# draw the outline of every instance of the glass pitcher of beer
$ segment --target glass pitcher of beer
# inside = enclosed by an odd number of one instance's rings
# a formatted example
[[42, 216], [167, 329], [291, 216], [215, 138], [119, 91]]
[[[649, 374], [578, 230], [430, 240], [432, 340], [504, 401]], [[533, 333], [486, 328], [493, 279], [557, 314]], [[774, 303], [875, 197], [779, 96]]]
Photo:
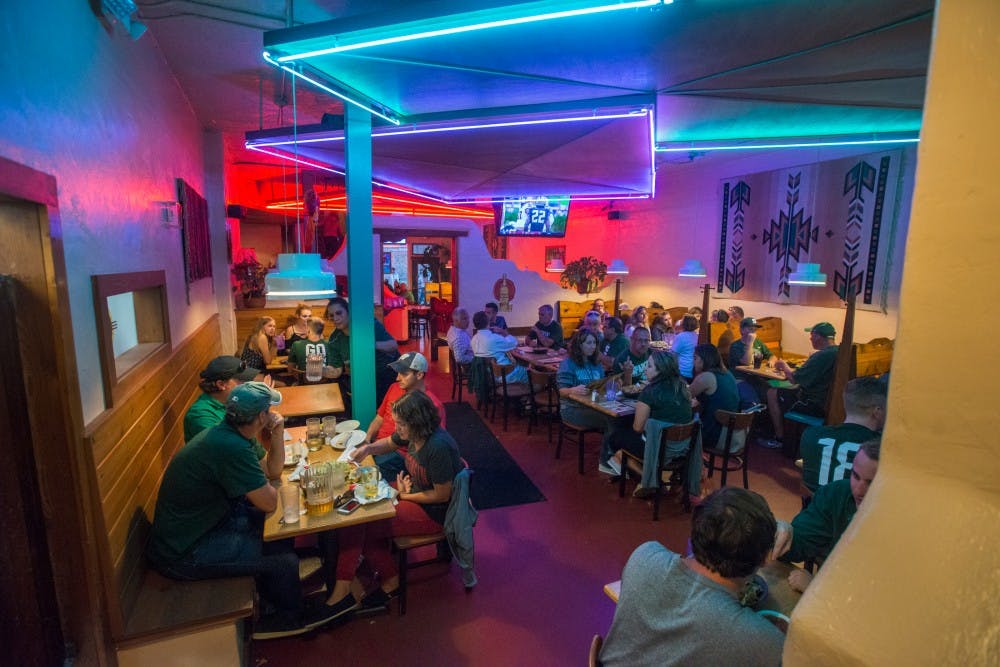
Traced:
[[310, 354], [306, 356], [306, 363], [305, 378], [307, 382], [318, 382], [322, 380], [323, 368], [325, 357], [320, 354]]
[[379, 490], [380, 472], [377, 466], [364, 466], [357, 469], [358, 482], [366, 500], [373, 500], [378, 496]]
[[319, 514], [328, 512], [332, 509], [334, 496], [333, 489], [334, 468], [328, 461], [309, 466], [304, 472], [302, 485], [306, 493], [306, 500], [310, 513]]

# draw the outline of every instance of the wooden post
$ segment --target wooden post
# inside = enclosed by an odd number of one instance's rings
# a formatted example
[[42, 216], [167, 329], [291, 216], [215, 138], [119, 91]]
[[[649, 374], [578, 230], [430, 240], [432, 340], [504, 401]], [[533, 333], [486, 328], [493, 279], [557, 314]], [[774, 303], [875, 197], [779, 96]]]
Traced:
[[614, 309], [612, 312], [612, 316], [619, 317], [619, 308], [621, 301], [621, 293], [622, 279], [620, 278], [616, 278], [615, 285]]
[[846, 310], [841, 338], [835, 363], [834, 376], [830, 386], [828, 400], [828, 407], [825, 424], [830, 425], [842, 424], [846, 415], [843, 401], [843, 394], [846, 384], [850, 379], [855, 315], [856, 295], [850, 287], [846, 301]]

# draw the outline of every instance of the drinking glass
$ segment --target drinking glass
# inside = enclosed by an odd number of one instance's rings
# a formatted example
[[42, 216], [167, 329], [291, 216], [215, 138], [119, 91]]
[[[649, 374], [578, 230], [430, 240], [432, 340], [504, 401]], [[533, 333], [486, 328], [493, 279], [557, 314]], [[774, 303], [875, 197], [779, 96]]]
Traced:
[[319, 354], [312, 354], [306, 356], [306, 365], [305, 378], [307, 382], [318, 382], [322, 380], [324, 360], [324, 356]]
[[300, 488], [297, 484], [286, 482], [279, 487], [279, 491], [282, 507], [282, 519], [285, 524], [291, 524], [299, 522], [300, 518]]
[[322, 418], [322, 430], [326, 438], [327, 444], [330, 444], [331, 440], [337, 435], [336, 428], [337, 421], [335, 416], [326, 416]]
[[316, 451], [320, 449], [325, 442], [322, 424], [320, 418], [306, 418], [306, 442], [307, 448], [311, 451]]

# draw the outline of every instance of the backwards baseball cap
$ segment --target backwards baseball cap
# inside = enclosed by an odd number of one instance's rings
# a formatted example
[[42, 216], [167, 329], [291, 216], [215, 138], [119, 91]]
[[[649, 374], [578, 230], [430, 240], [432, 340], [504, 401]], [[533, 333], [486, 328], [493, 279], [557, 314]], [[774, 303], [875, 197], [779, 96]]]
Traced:
[[758, 324], [754, 317], [746, 317], [741, 320], [740, 324], [740, 328], [747, 328], [751, 327], [756, 328], [762, 328], [763, 325]]
[[248, 418], [253, 417], [272, 406], [280, 404], [282, 400], [282, 395], [262, 382], [250, 381], [235, 387], [231, 392], [226, 404], [226, 413], [239, 418]]
[[199, 375], [204, 379], [210, 381], [224, 381], [234, 378], [241, 382], [245, 382], [253, 379], [261, 371], [251, 367], [247, 367], [245, 363], [235, 356], [228, 355], [217, 357], [210, 361], [206, 367]]
[[805, 331], [810, 332], [814, 332], [823, 337], [828, 338], [834, 338], [836, 334], [834, 326], [827, 322], [821, 322], [810, 328], [806, 328]]
[[428, 370], [428, 363], [426, 357], [418, 352], [409, 352], [399, 357], [395, 362], [393, 362], [387, 365], [398, 373], [410, 371], [425, 372]]

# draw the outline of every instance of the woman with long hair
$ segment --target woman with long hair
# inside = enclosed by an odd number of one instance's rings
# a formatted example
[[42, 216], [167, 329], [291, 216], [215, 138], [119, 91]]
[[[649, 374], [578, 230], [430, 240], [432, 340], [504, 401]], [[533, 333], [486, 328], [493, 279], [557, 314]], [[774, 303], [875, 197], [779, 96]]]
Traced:
[[719, 409], [736, 412], [739, 408], [739, 395], [735, 378], [725, 367], [717, 347], [711, 344], [699, 344], [694, 349], [694, 371], [696, 376], [690, 386], [691, 395], [698, 401], [701, 412], [701, 430], [704, 447], [712, 448], [717, 447], [721, 426], [715, 418], [715, 412]]
[[667, 310], [655, 316], [650, 326], [651, 341], [661, 341], [665, 340], [665, 335], [669, 332], [673, 332], [673, 324]]
[[630, 339], [632, 332], [637, 328], [642, 327], [649, 328], [647, 310], [645, 306], [638, 306], [632, 311], [625, 328], [625, 336]]
[[[456, 442], [449, 433], [440, 427], [440, 415], [434, 403], [422, 390], [411, 390], [400, 397], [392, 406], [392, 414], [397, 428], [392, 440], [408, 445], [403, 454], [406, 470], [398, 474], [394, 484], [398, 492], [396, 514], [392, 519], [338, 529], [339, 551], [336, 567], [336, 582], [326, 602], [330, 614], [323, 614], [332, 620], [360, 606], [382, 606], [397, 593], [399, 582], [395, 559], [390, 550], [390, 538], [441, 532], [452, 494], [453, 480], [464, 468]], [[355, 572], [362, 556], [380, 576], [380, 586], [366, 596]], [[387, 453], [391, 448], [386, 444], [384, 452], [372, 450], [375, 445], [368, 445], [365, 454]], [[475, 584], [475, 580], [465, 582], [468, 588]]]
[[308, 305], [304, 303], [300, 303], [296, 306], [294, 317], [284, 332], [285, 342], [286, 348], [290, 348], [293, 343], [299, 340], [307, 340], [309, 331], [308, 321], [312, 316], [312, 308]]
[[276, 323], [272, 317], [265, 316], [258, 319], [253, 330], [245, 340], [240, 357], [247, 367], [255, 368], [262, 373], [274, 358], [277, 352], [277, 347], [275, 339], [276, 331]]
[[588, 385], [604, 377], [604, 369], [600, 362], [597, 336], [590, 329], [580, 329], [571, 338], [568, 350], [568, 358], [561, 363], [557, 372], [556, 381], [560, 396], [560, 416], [563, 421], [580, 427], [603, 429], [606, 446], [602, 446], [602, 459], [599, 465], [600, 470], [609, 474], [619, 474], [606, 465], [611, 455], [610, 445], [612, 434], [613, 421], [601, 413], [586, 407], [568, 398], [572, 394], [584, 396], [592, 392]]
[[[648, 383], [637, 398], [632, 430], [621, 430], [615, 440], [616, 449], [624, 449], [637, 456], [643, 457], [644, 462], [649, 461], [652, 467], [651, 457], [646, 454], [647, 446], [642, 437], [649, 419], [654, 419], [670, 424], [684, 424], [690, 422], [693, 417], [690, 391], [681, 377], [676, 358], [669, 353], [660, 351], [653, 351], [646, 367]], [[655, 476], [659, 471], [643, 469], [643, 483], [637, 487], [634, 493], [635, 497], [646, 497], [654, 492]], [[658, 448], [659, 442], [649, 444], [649, 446]]]

